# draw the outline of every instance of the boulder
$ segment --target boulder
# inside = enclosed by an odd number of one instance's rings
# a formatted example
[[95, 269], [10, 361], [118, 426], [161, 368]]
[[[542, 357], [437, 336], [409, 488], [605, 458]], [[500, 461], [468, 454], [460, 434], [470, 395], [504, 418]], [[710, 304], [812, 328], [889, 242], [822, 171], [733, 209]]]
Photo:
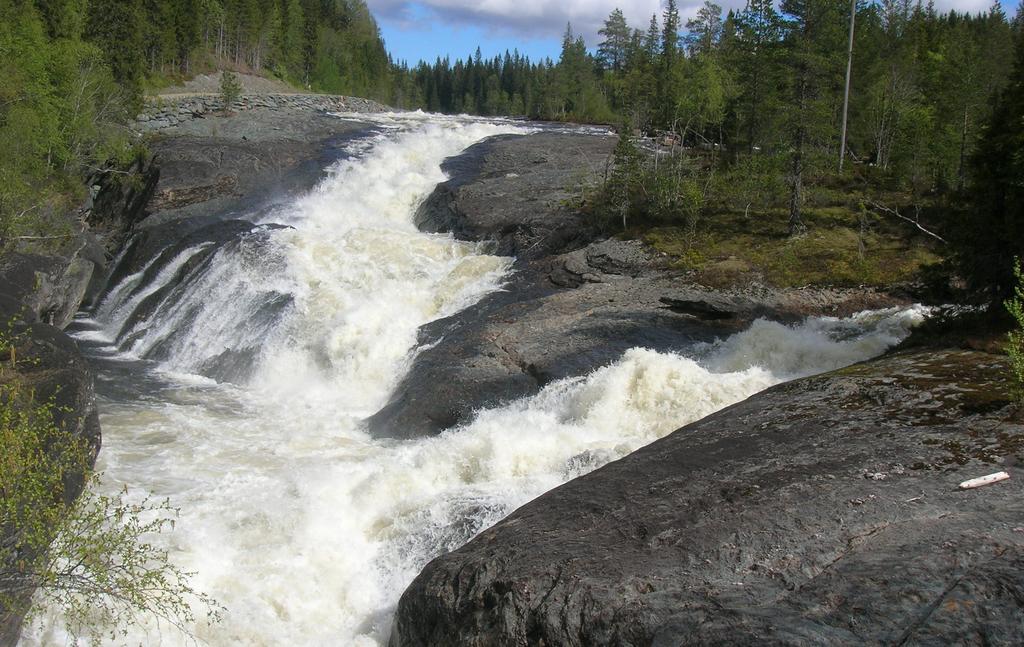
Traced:
[[442, 168], [452, 179], [439, 185], [418, 210], [415, 223], [425, 232], [449, 232], [464, 240], [493, 241], [497, 254], [526, 260], [577, 249], [598, 237], [599, 232], [576, 207], [585, 189], [595, 186], [602, 180], [609, 157], [615, 145], [614, 137], [542, 132], [526, 136], [503, 136], [491, 138], [468, 148], [464, 153], [446, 161]]
[[4, 324], [16, 315], [27, 321], [43, 321], [62, 329], [70, 322], [82, 302], [96, 267], [94, 262], [76, 253], [69, 257], [11, 252], [0, 258], [0, 294], [6, 296], [12, 306], [3, 308]]
[[[918, 349], [894, 354], [839, 371], [778, 386], [684, 428], [624, 458], [533, 500], [459, 549], [433, 560], [406, 590], [398, 606], [390, 647], [450, 644], [471, 646], [764, 644], [775, 645], [906, 644], [1021, 644], [1024, 640], [1024, 527], [1024, 474], [1017, 465], [1024, 452], [1024, 418], [1008, 398], [1005, 358], [972, 351]], [[958, 482], [1001, 470], [1009, 470], [1010, 480], [976, 490], [958, 491]]]

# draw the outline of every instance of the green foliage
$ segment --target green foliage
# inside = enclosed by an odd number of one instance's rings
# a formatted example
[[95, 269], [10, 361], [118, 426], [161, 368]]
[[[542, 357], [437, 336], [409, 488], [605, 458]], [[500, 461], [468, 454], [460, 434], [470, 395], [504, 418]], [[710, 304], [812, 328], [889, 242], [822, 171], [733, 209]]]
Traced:
[[974, 288], [990, 291], [997, 302], [1014, 290], [1013, 270], [1015, 258], [1024, 257], [1024, 37], [1019, 37], [1017, 45], [1015, 62], [1009, 84], [996, 98], [993, 113], [982, 134], [978, 148], [971, 160], [973, 179], [970, 189], [971, 204], [960, 215], [956, 230], [955, 245], [957, 266]]
[[[632, 208], [642, 197], [642, 156], [629, 132], [628, 127], [621, 127], [619, 138], [614, 151], [612, 168], [603, 188], [600, 205], [604, 208], [598, 212], [608, 219], [621, 219], [621, 226], [623, 230], [627, 229]], [[602, 225], [607, 227], [612, 224], [606, 221]]]
[[[81, 197], [80, 178], [127, 147], [127, 134], [121, 126], [130, 115], [129, 103], [113, 76], [102, 49], [67, 31], [82, 24], [76, 3], [42, 3], [50, 12], [45, 22], [32, 3], [0, 0], [0, 79], [0, 146], [5, 152], [0, 158], [0, 248], [19, 237], [60, 236], [67, 232], [53, 230], [56, 222], [67, 228], [67, 219], [53, 217], [54, 213], [70, 210], [72, 203]], [[65, 16], [63, 7], [72, 13]]]
[[923, 268], [940, 260], [931, 249], [928, 241], [908, 239], [906, 230], [872, 220], [865, 232], [851, 211], [844, 207], [808, 208], [804, 216], [811, 229], [806, 236], [795, 238], [786, 236], [788, 213], [784, 207], [752, 208], [746, 217], [742, 211], [715, 211], [704, 220], [695, 237], [682, 226], [658, 226], [643, 232], [643, 239], [658, 251], [664, 253], [675, 267], [696, 272], [694, 280], [706, 285], [726, 287], [747, 282], [753, 277], [768, 284], [783, 287], [826, 285], [853, 287], [866, 285], [887, 286], [918, 279]]
[[130, 106], [135, 113], [141, 108], [142, 98], [141, 86], [143, 65], [142, 48], [142, 25], [141, 0], [90, 0], [84, 35], [85, 39], [94, 44], [101, 50], [114, 79], [125, 92]]
[[781, 157], [765, 154], [741, 155], [735, 163], [716, 176], [714, 193], [723, 207], [741, 209], [745, 219], [750, 216], [751, 211], [760, 212], [781, 206], [786, 193], [784, 161]]
[[220, 86], [220, 91], [222, 103], [225, 111], [229, 110], [232, 105], [241, 95], [242, 87], [236, 75], [229, 71], [225, 70], [222, 74]]
[[591, 210], [601, 227], [611, 231], [670, 224], [677, 224], [685, 228], [691, 241], [695, 241], [698, 227], [709, 202], [713, 184], [714, 171], [699, 158], [693, 158], [676, 151], [669, 155], [653, 155], [640, 149], [625, 125], [620, 131], [620, 136], [613, 155], [613, 163], [604, 183], [596, 195], [591, 198], [593, 205]]
[[56, 426], [53, 404], [37, 402], [31, 390], [21, 384], [16, 371], [15, 340], [7, 333], [0, 335], [0, 354], [11, 361], [0, 370], [0, 614], [31, 615], [34, 601], [60, 611], [73, 634], [93, 639], [123, 634], [140, 613], [150, 613], [180, 628], [193, 619], [192, 601], [204, 606], [215, 620], [219, 611], [215, 601], [191, 588], [187, 574], [169, 562], [167, 553], [150, 543], [149, 538], [172, 527], [176, 513], [166, 502], [130, 501], [126, 490], [111, 496], [95, 494], [99, 476], [90, 473], [94, 452], [88, 441]]
[[1014, 385], [1014, 393], [1018, 403], [1024, 404], [1024, 273], [1021, 269], [1020, 260], [1016, 259], [1014, 265], [1013, 272], [1015, 279], [1014, 296], [1005, 302], [1005, 308], [1015, 322], [1015, 329], [1009, 333], [1006, 350], [1011, 362], [1011, 375]]

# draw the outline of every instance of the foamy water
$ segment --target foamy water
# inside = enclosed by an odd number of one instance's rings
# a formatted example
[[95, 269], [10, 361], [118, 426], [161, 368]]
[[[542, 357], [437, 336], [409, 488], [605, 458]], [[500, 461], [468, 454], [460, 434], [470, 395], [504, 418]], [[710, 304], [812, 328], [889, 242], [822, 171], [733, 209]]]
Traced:
[[[418, 326], [461, 309], [502, 285], [510, 260], [481, 254], [476, 246], [418, 232], [411, 221], [415, 208], [442, 177], [440, 161], [488, 135], [519, 130], [512, 124], [391, 114], [381, 135], [357, 143], [360, 156], [339, 164], [317, 190], [265, 218], [294, 228], [262, 232], [226, 246], [175, 295], [136, 325], [119, 351], [130, 357], [161, 356], [152, 367], [170, 387], [147, 399], [102, 398], [104, 490], [129, 487], [133, 497], [169, 497], [182, 514], [173, 532], [158, 539], [181, 568], [197, 572], [192, 583], [225, 605], [224, 621], [210, 625], [202, 617], [190, 630], [202, 645], [377, 645], [387, 643], [393, 610], [404, 588], [430, 558], [456, 547], [521, 504], [563, 482], [620, 457], [676, 429], [783, 380], [827, 370], [874, 356], [900, 340], [925, 314], [919, 309], [866, 313], [847, 320], [815, 319], [793, 328], [763, 321], [726, 340], [669, 354], [633, 348], [615, 363], [584, 376], [550, 384], [535, 396], [479, 413], [471, 423], [437, 437], [405, 442], [370, 439], [359, 421], [382, 405], [414, 355]], [[114, 340], [121, 334], [140, 294], [160, 287], [141, 285], [141, 275], [127, 278], [98, 309], [99, 321], [82, 338]], [[127, 637], [126, 644], [190, 644], [187, 637], [147, 619]], [[245, 350], [253, 359], [245, 378], [221, 383], [197, 375]], [[59, 619], [49, 614], [26, 634], [26, 644], [59, 644], [66, 638]]]

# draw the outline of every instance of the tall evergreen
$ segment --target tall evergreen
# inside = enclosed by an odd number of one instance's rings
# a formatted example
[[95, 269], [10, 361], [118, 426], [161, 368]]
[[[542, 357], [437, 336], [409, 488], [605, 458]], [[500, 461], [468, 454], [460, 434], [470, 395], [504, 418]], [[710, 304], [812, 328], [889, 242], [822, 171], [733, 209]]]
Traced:
[[679, 46], [680, 36], [679, 32], [680, 20], [676, 0], [669, 0], [663, 13], [659, 70], [657, 77], [657, 113], [661, 123], [668, 125], [674, 129], [676, 125], [678, 96], [682, 79], [681, 70], [682, 56]]
[[781, 9], [788, 19], [785, 56], [788, 73], [790, 108], [788, 112], [791, 150], [790, 173], [789, 229], [792, 236], [805, 230], [802, 214], [804, 198], [804, 177], [812, 158], [812, 147], [827, 137], [832, 115], [829, 103], [836, 101], [836, 89], [840, 83], [844, 1], [839, 0], [782, 0]]
[[632, 33], [621, 10], [616, 7], [605, 21], [603, 28], [598, 32], [604, 39], [598, 47], [598, 59], [605, 68], [619, 73], [625, 64]]
[[735, 17], [736, 35], [727, 54], [730, 67], [735, 71], [738, 87], [740, 91], [737, 108], [743, 143], [748, 152], [770, 146], [768, 139], [780, 99], [778, 91], [780, 80], [779, 54], [784, 27], [782, 18], [775, 9], [773, 0], [748, 0], [746, 8]]
[[688, 34], [684, 39], [691, 56], [711, 53], [716, 47], [720, 40], [723, 28], [722, 9], [720, 5], [714, 3], [709, 0], [705, 1], [695, 17], [687, 21], [686, 26]]
[[978, 147], [971, 159], [974, 180], [970, 188], [971, 207], [963, 215], [957, 238], [957, 256], [961, 269], [974, 287], [991, 290], [999, 299], [1008, 296], [1013, 286], [1013, 264], [1015, 258], [1024, 258], [1024, 148], [1024, 36], [1018, 34], [1016, 38], [1015, 57], [1009, 82], [995, 99], [993, 112], [985, 127]]
[[90, 0], [85, 31], [86, 38], [99, 46], [103, 51], [115, 79], [128, 93], [137, 105], [141, 104], [141, 91], [143, 76], [142, 37], [142, 13], [140, 0]]

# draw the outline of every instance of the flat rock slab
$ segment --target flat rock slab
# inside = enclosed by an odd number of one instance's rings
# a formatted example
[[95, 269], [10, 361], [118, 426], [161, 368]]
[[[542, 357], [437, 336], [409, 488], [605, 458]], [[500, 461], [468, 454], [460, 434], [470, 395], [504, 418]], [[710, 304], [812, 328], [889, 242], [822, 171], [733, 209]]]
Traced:
[[[443, 644], [475, 645], [902, 644], [1024, 644], [1024, 473], [1016, 465], [1024, 451], [1024, 419], [1007, 398], [1005, 358], [972, 351], [916, 350], [891, 355], [839, 371], [778, 386], [680, 430], [624, 458], [535, 499], [458, 550], [433, 560], [404, 593], [397, 612], [391, 647]], [[977, 490], [957, 491], [959, 481], [1006, 469], [1012, 479]]]
[[599, 232], [576, 208], [587, 188], [597, 185], [602, 180], [616, 140], [610, 136], [542, 132], [526, 136], [502, 136], [491, 138], [468, 148], [464, 153], [446, 161], [442, 168], [452, 179], [439, 185], [418, 211], [415, 222], [423, 231], [450, 232], [460, 239], [493, 242], [497, 254], [525, 260], [578, 249], [596, 238]]
[[368, 124], [344, 120], [325, 115], [288, 112], [257, 112], [249, 114], [198, 120], [187, 128], [183, 126], [151, 144], [162, 170], [153, 198], [147, 206], [148, 218], [139, 225], [144, 228], [172, 221], [249, 210], [260, 204], [292, 197], [310, 189], [323, 177], [325, 168], [344, 155], [343, 149], [349, 138], [364, 134], [372, 127]]

